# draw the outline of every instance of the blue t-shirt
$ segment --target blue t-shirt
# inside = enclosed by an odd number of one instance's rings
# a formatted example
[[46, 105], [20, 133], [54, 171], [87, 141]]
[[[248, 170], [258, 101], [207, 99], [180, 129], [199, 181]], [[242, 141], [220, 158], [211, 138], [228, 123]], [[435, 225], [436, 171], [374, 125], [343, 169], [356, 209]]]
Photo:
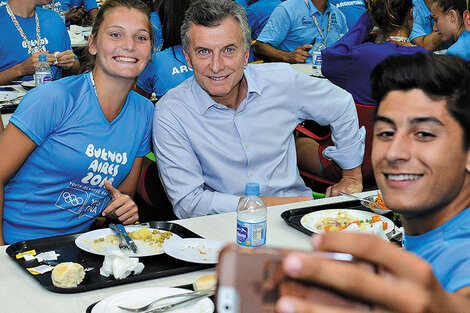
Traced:
[[411, 41], [415, 39], [415, 38], [425, 36], [433, 32], [433, 28], [434, 22], [431, 13], [429, 9], [424, 2], [424, 0], [413, 0], [413, 28], [411, 33], [409, 37]]
[[89, 73], [62, 79], [33, 89], [25, 95], [10, 121], [27, 135], [37, 146], [5, 188], [3, 220], [3, 232], [5, 241], [10, 244], [18, 241], [78, 232], [87, 231], [95, 218], [102, 212], [110, 198], [108, 191], [103, 186], [104, 180], [109, 180], [116, 188], [126, 178], [132, 167], [135, 158], [145, 156], [150, 150], [150, 140], [153, 104], [148, 100], [131, 90], [120, 114], [111, 122], [107, 120], [98, 101]]
[[[326, 38], [326, 47], [331, 46], [348, 31], [345, 15], [334, 6], [328, 3], [325, 12], [323, 14], [310, 2], [306, 2], [303, 0], [287, 0], [276, 7], [272, 13], [271, 16], [257, 39], [258, 41], [269, 44], [278, 49], [285, 51], [290, 52], [305, 44], [311, 44], [314, 38], [318, 44], [324, 42], [323, 36]], [[312, 49], [309, 50], [310, 55], [305, 63], [312, 63]], [[317, 27], [312, 16], [315, 16], [318, 23]], [[318, 27], [322, 30], [320, 34]]]
[[249, 4], [249, 0], [235, 0], [235, 2], [239, 4], [244, 8], [246, 9], [247, 8]]
[[148, 63], [146, 67], [138, 78], [137, 86], [149, 94], [155, 92], [158, 99], [162, 97], [168, 90], [177, 86], [189, 77], [193, 76], [193, 70], [188, 66], [184, 56], [182, 45], [178, 45], [157, 53], [153, 57], [153, 61]]
[[359, 19], [352, 29], [346, 34], [335, 44], [322, 50], [322, 65], [321, 70], [324, 76], [337, 85], [351, 93], [356, 103], [367, 105], [375, 105], [370, 95], [370, 74], [376, 65], [391, 55], [399, 54], [408, 55], [418, 53], [428, 53], [427, 50], [419, 46], [401, 46], [389, 41], [382, 43], [373, 43], [367, 41], [369, 34], [373, 27], [373, 24], [368, 13], [364, 13]]
[[455, 43], [447, 49], [447, 54], [451, 54], [458, 55], [465, 59], [465, 60], [470, 61], [470, 32], [464, 30], [462, 34], [460, 35]]
[[264, 27], [267, 21], [275, 7], [281, 3], [282, 3], [282, 0], [260, 0], [250, 5], [246, 9], [246, 13], [248, 22], [251, 28], [251, 36], [252, 40], [256, 40], [259, 35]]
[[88, 12], [93, 9], [98, 9], [98, 6], [96, 0], [58, 0], [54, 2], [54, 3], [58, 4], [60, 9], [64, 11], [68, 11], [70, 9], [74, 7], [78, 7], [82, 6], [84, 7], [86, 12]]
[[160, 17], [159, 18], [158, 12], [152, 12], [150, 15], [150, 19], [154, 30], [155, 38], [155, 47], [157, 52], [161, 50], [163, 45], [162, 28]]
[[348, 29], [352, 28], [359, 18], [366, 10], [365, 4], [363, 0], [329, 0], [330, 3], [335, 6], [345, 15], [347, 22]]
[[[0, 9], [0, 24], [2, 27], [2, 34], [0, 37], [0, 72], [22, 62], [32, 55], [32, 51], [28, 51], [26, 44], [8, 14], [5, 7], [3, 5]], [[49, 53], [60, 52], [71, 50], [71, 44], [70, 39], [63, 21], [59, 14], [51, 10], [44, 9], [36, 6], [36, 10], [39, 20], [41, 38], [45, 45], [46, 49]], [[37, 45], [37, 38], [35, 17], [24, 18], [15, 16], [29, 41], [35, 46]], [[62, 69], [56, 66], [51, 66], [53, 79], [58, 79], [62, 77]], [[33, 80], [33, 75], [28, 75], [14, 79], [24, 81]]]
[[433, 269], [434, 274], [443, 286], [449, 292], [454, 292], [464, 287], [470, 286], [470, 207], [469, 207], [439, 227], [424, 234], [415, 236], [404, 235], [404, 243], [406, 250], [413, 252], [430, 263]]

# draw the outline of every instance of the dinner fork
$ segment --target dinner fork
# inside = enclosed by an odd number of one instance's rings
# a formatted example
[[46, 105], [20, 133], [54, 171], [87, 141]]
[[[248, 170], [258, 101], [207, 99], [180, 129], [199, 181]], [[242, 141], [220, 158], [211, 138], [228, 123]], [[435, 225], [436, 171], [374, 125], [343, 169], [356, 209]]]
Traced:
[[[179, 305], [198, 299], [214, 295], [216, 290], [208, 290], [210, 291], [191, 292], [176, 294], [160, 298], [153, 301], [146, 305], [137, 308], [133, 308], [125, 307], [118, 305], [118, 308], [130, 312], [162, 312]], [[187, 297], [187, 298], [177, 302], [147, 311], [146, 310], [153, 306], [157, 303], [163, 301], [176, 298], [180, 298], [181, 297]]]
[[374, 202], [357, 196], [347, 193], [341, 191], [337, 191], [342, 195], [348, 196], [357, 200], [360, 200], [373, 206], [375, 211], [377, 211], [376, 213], [380, 214], [384, 214], [388, 212], [390, 212], [390, 210], [386, 209], [384, 209], [378, 205]]

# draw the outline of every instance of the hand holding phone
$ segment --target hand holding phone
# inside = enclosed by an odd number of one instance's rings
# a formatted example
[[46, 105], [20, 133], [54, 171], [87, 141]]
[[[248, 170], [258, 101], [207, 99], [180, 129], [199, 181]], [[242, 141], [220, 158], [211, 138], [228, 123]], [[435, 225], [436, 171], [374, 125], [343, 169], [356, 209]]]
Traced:
[[[283, 258], [288, 254], [295, 251], [262, 247], [258, 248], [246, 248], [235, 245], [229, 245], [224, 248], [219, 256], [219, 263], [217, 267], [218, 282], [217, 301], [217, 312], [222, 313], [255, 312], [264, 313], [274, 313], [277, 300], [282, 296], [295, 296], [321, 304], [333, 304], [338, 307], [351, 308], [363, 312], [369, 312], [373, 309], [369, 305], [344, 296], [325, 287], [287, 277], [283, 271], [281, 265]], [[338, 262], [351, 262], [359, 265], [371, 271], [375, 271], [375, 267], [369, 263], [356, 260], [352, 255], [341, 253], [318, 252], [296, 251], [303, 253], [307, 253], [319, 258], [323, 258]]]

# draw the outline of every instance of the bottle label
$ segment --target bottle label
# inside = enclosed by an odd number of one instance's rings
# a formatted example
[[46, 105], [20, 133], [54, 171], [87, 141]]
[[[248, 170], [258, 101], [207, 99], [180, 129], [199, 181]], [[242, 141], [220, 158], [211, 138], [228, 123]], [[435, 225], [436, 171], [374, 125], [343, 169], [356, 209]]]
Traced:
[[53, 80], [50, 73], [36, 73], [35, 76], [35, 85], [37, 86], [45, 84]]
[[244, 222], [237, 219], [237, 243], [243, 246], [252, 247], [261, 246], [265, 245], [266, 241], [266, 221], [258, 222], [254, 223]]
[[316, 67], [321, 67], [322, 63], [322, 56], [320, 51], [314, 51], [312, 54], [312, 61], [313, 65], [318, 66]]

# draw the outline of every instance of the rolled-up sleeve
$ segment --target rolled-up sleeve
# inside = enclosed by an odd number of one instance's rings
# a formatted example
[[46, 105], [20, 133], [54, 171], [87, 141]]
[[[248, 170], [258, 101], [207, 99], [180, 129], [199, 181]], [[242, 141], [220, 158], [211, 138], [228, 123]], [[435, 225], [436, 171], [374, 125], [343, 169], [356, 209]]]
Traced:
[[322, 125], [330, 125], [334, 145], [327, 148], [322, 152], [325, 157], [334, 161], [343, 169], [351, 169], [361, 165], [363, 160], [365, 147], [365, 131], [364, 126], [359, 130], [359, 123], [354, 101], [352, 97], [349, 93], [326, 80], [313, 78], [302, 73], [298, 73], [296, 79], [296, 89], [298, 108], [298, 113], [300, 121], [309, 120], [313, 120]]

